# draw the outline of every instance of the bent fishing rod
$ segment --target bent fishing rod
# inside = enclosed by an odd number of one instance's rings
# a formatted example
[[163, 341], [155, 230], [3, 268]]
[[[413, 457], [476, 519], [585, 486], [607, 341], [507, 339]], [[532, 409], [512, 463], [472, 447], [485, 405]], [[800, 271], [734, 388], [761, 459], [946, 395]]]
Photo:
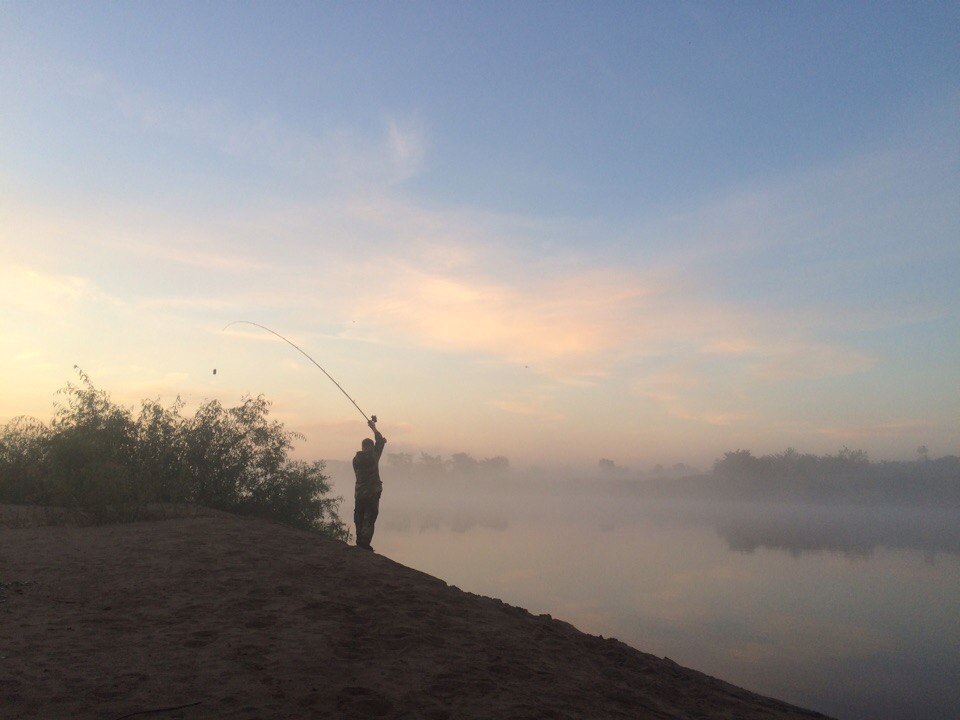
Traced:
[[224, 326], [223, 331], [235, 324], [248, 324], [262, 329], [274, 335], [290, 345], [298, 351], [326, 375], [348, 399], [366, 420], [370, 420], [375, 424], [377, 420], [376, 415], [368, 417], [353, 399], [334, 378], [307, 353], [303, 349], [293, 342], [279, 333], [261, 324], [255, 322], [244, 320], [237, 320], [231, 322]]

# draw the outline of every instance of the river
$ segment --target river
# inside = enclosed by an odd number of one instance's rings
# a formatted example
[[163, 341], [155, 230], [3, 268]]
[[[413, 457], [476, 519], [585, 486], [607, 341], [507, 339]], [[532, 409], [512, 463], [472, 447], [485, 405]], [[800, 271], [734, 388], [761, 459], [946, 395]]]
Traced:
[[[587, 483], [528, 488], [518, 484], [436, 483], [386, 483], [374, 544], [377, 552], [467, 590], [562, 619], [589, 633], [615, 637], [641, 650], [662, 656], [749, 689], [845, 720], [938, 720], [960, 714], [960, 510], [876, 505], [869, 507], [743, 503], [643, 497], [625, 492], [590, 491]], [[342, 481], [344, 519], [353, 517], [349, 487]]]

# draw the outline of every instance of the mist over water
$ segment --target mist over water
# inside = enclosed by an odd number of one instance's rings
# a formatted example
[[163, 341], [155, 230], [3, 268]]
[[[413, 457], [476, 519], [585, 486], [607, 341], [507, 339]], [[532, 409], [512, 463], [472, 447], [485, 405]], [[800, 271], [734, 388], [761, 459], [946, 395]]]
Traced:
[[[472, 592], [498, 597], [536, 613], [549, 613], [590, 633], [616, 637], [631, 645], [759, 692], [847, 720], [930, 720], [956, 716], [960, 708], [960, 661], [955, 650], [960, 644], [960, 508], [908, 504], [829, 504], [739, 501], [641, 492], [588, 481], [446, 478], [442, 480], [392, 479], [386, 469], [380, 515], [373, 544], [378, 552]], [[335, 488], [345, 498], [343, 517], [352, 517], [352, 479], [343, 466], [333, 465]]]

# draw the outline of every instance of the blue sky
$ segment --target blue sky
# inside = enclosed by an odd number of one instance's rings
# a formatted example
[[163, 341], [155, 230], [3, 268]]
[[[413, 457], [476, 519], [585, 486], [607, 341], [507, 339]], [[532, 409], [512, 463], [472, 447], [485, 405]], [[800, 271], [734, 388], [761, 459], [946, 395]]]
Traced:
[[726, 449], [833, 451], [845, 444], [879, 457], [907, 457], [923, 442], [936, 454], [960, 452], [960, 241], [960, 12], [955, 4], [803, 3], [363, 3], [141, 3], [0, 3], [0, 421], [25, 412], [48, 417], [53, 393], [79, 365], [123, 403], [146, 397], [236, 400], [243, 392], [266, 393], [287, 424], [308, 434], [305, 456], [346, 458], [357, 443], [359, 417], [316, 370], [258, 334], [220, 330], [237, 317], [263, 322], [304, 345], [382, 423], [396, 450], [509, 456], [516, 463], [591, 465], [602, 455], [634, 468], [681, 461], [706, 465]]

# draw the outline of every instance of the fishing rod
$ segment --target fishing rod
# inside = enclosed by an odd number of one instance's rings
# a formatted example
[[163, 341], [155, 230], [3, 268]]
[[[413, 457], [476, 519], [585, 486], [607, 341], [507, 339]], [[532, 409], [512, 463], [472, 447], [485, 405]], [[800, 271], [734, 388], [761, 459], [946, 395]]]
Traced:
[[[353, 399], [333, 377], [308, 354], [301, 348], [290, 340], [279, 333], [265, 326], [255, 322], [244, 320], [238, 320], [231, 322], [224, 326], [223, 331], [235, 324], [247, 324], [252, 325], [267, 331], [289, 344], [309, 360], [329, 378], [356, 408], [364, 418], [364, 420], [369, 420], [366, 414]], [[373, 423], [377, 423], [377, 417], [375, 415], [368, 417]]]

